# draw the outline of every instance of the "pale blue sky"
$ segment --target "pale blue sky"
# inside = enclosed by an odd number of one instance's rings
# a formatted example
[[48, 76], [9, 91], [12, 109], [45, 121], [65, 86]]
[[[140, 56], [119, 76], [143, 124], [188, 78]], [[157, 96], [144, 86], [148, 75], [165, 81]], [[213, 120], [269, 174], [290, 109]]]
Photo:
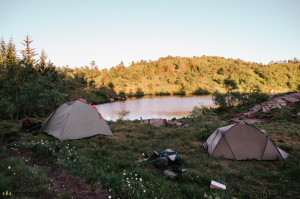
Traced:
[[175, 56], [185, 56], [189, 57], [206, 55], [219, 56], [227, 58], [239, 58], [243, 60], [266, 63], [272, 60], [276, 61], [291, 59], [295, 57], [300, 58], [300, 0], [180, 0], [86, 0], [0, 0], [0, 35], [8, 42], [10, 37], [13, 37], [18, 50], [23, 49], [22, 42], [28, 33], [34, 41], [31, 46], [40, 51], [44, 48], [52, 62], [58, 66], [68, 65], [71, 67], [89, 65], [93, 59], [100, 69], [118, 65], [122, 60], [127, 66], [131, 61], [148, 60], [153, 60], [170, 55]]

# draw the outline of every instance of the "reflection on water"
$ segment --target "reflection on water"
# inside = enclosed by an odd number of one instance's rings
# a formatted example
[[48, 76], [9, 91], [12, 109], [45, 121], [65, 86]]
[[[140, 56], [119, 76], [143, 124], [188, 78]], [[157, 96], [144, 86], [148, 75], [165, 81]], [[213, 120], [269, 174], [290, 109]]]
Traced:
[[109, 103], [105, 104], [97, 105], [99, 111], [106, 120], [115, 120], [119, 119], [119, 112], [126, 110], [131, 113], [125, 118], [130, 120], [139, 119], [142, 117], [142, 119], [159, 118], [170, 119], [175, 118], [179, 118], [187, 116], [192, 110], [194, 106], [213, 106], [212, 96], [203, 96], [181, 97], [168, 96], [166, 97], [159, 97], [154, 97], [131, 98], [126, 101], [121, 101]]

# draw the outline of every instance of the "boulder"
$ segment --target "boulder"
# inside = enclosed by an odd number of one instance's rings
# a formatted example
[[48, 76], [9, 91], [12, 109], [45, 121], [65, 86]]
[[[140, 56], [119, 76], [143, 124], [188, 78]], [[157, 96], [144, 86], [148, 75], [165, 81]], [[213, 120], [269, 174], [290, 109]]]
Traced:
[[266, 113], [267, 112], [268, 112], [273, 109], [278, 108], [285, 107], [287, 105], [286, 101], [280, 98], [273, 98], [273, 99], [268, 101], [261, 104], [262, 112]]
[[141, 124], [150, 124], [157, 127], [162, 126], [164, 124], [164, 120], [159, 118], [155, 119], [154, 117], [153, 119], [149, 119], [141, 120]]
[[190, 126], [188, 124], [184, 124], [176, 120], [169, 120], [158, 118], [152, 118], [154, 119], [149, 119], [141, 120], [141, 124], [150, 124], [157, 127], [164, 125], [165, 123], [169, 125], [176, 126], [186, 127]]
[[282, 96], [282, 100], [283, 99], [288, 102], [293, 103], [300, 101], [300, 93], [290, 93], [292, 94]]
[[271, 95], [269, 100], [260, 104], [258, 104], [251, 108], [249, 110], [247, 113], [245, 113], [246, 116], [250, 116], [257, 112], [261, 110], [261, 111], [265, 113], [268, 112], [273, 109], [287, 106], [287, 103], [295, 103], [299, 101], [300, 101], [300, 93], [293, 93], [284, 95], [280, 96], [277, 96]]

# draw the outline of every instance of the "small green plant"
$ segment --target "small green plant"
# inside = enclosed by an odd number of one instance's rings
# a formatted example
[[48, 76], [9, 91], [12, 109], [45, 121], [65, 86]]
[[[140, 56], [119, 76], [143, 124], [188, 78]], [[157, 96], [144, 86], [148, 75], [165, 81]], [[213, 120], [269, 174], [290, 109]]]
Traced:
[[38, 145], [38, 144], [34, 146], [33, 145], [32, 149], [34, 156], [37, 157], [46, 158], [52, 156], [52, 152], [50, 148], [44, 145]]
[[123, 110], [118, 112], [119, 118], [119, 120], [124, 120], [124, 118], [130, 114], [130, 111], [126, 110]]
[[283, 145], [279, 145], [280, 148], [289, 153], [291, 153], [291, 152], [293, 149], [294, 148], [285, 144], [281, 144]]
[[300, 167], [298, 166], [293, 167], [291, 168], [286, 171], [286, 175], [291, 179], [293, 179], [299, 182], [300, 182]]
[[2, 138], [3, 142], [9, 143], [16, 142], [18, 139], [19, 141], [20, 136], [18, 131], [12, 130], [8, 132], [3, 134], [1, 140]]

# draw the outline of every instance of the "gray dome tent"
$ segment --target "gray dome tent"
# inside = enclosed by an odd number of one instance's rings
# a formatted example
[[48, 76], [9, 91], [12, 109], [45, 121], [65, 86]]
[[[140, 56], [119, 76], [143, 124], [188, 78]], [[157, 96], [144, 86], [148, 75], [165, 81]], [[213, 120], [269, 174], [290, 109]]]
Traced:
[[208, 154], [214, 157], [222, 157], [227, 159], [242, 160], [250, 159], [263, 160], [269, 160], [286, 159], [290, 155], [278, 147], [271, 141], [266, 132], [255, 127], [251, 125], [243, 123], [238, 123], [229, 125], [216, 129], [209, 137], [203, 145], [204, 149], [208, 152]]
[[42, 131], [62, 141], [72, 139], [79, 139], [88, 137], [100, 134], [105, 135], [113, 135], [109, 127], [106, 122], [102, 116], [94, 106], [85, 103], [81, 101], [72, 101], [66, 103], [62, 105], [54, 112], [50, 116], [42, 125]]

